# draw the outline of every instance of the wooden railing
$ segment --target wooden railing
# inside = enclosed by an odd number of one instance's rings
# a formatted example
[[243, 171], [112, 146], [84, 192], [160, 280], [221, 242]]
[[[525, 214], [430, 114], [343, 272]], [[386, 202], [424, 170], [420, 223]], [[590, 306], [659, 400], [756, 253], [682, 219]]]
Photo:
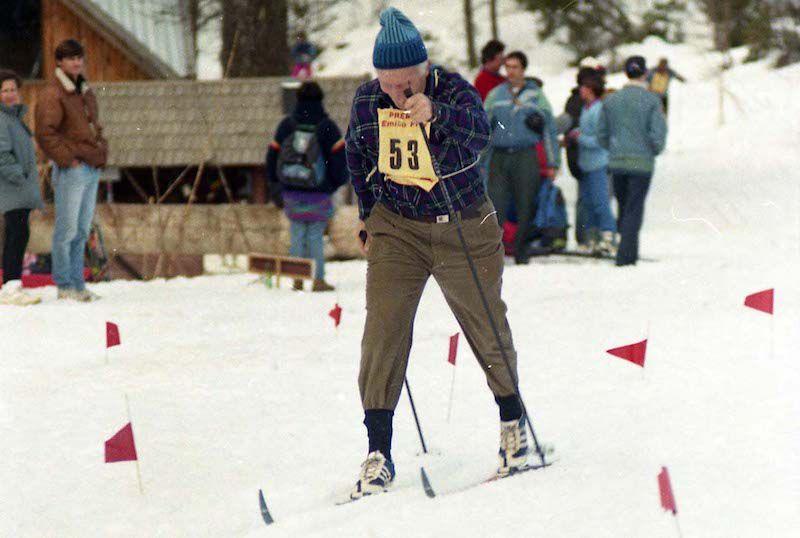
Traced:
[[[289, 223], [282, 211], [271, 205], [220, 204], [216, 205], [194, 205], [190, 207], [181, 205], [133, 204], [101, 204], [97, 206], [96, 219], [104, 233], [106, 250], [111, 254], [148, 254], [191, 255], [216, 254], [246, 254], [253, 252], [289, 254]], [[333, 248], [329, 256], [341, 259], [355, 258], [360, 256], [356, 232], [358, 221], [358, 211], [356, 206], [343, 206], [337, 210], [329, 225], [329, 235]], [[49, 206], [43, 213], [34, 213], [31, 219], [31, 236], [27, 251], [37, 253], [51, 251], [54, 217], [53, 207]]]

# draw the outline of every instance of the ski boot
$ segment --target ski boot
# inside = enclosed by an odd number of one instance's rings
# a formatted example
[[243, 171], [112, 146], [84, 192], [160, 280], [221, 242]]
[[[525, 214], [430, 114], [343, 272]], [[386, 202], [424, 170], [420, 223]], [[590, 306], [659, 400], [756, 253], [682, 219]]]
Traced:
[[499, 462], [497, 473], [498, 477], [504, 477], [509, 475], [524, 468], [527, 463], [528, 453], [527, 432], [524, 417], [518, 420], [506, 421], [501, 421], [500, 442], [500, 446], [498, 454]]
[[384, 455], [379, 451], [372, 451], [362, 464], [359, 478], [352, 491], [349, 497], [353, 500], [359, 499], [365, 496], [385, 492], [391, 485], [395, 476], [395, 469], [392, 461], [386, 459]]

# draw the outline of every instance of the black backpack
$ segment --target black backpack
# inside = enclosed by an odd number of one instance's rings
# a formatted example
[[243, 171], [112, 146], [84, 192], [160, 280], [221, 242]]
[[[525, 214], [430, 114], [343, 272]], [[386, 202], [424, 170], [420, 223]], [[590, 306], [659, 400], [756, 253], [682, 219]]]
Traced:
[[285, 140], [278, 157], [277, 168], [277, 175], [281, 184], [294, 189], [311, 190], [319, 188], [325, 181], [325, 165], [318, 139], [317, 125], [296, 124], [293, 131]]

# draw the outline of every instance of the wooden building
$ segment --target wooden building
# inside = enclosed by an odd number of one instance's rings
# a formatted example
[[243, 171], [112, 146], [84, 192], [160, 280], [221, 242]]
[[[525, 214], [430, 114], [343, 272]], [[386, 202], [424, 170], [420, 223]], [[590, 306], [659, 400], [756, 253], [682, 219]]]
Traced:
[[4, 12], [0, 24], [0, 66], [12, 68], [27, 80], [22, 92], [27, 104], [35, 106], [37, 94], [46, 79], [50, 78], [55, 69], [55, 49], [62, 40], [73, 38], [79, 40], [87, 50], [86, 75], [91, 83], [163, 79], [192, 78], [195, 72], [195, 54], [186, 22], [186, 0], [4, 0]]
[[[99, 204], [97, 216], [103, 227], [109, 249], [120, 255], [141, 257], [151, 253], [151, 270], [155, 267], [156, 252], [172, 256], [198, 256], [211, 253], [288, 252], [288, 224], [281, 211], [271, 205], [265, 206], [264, 160], [267, 145], [285, 112], [287, 94], [286, 81], [280, 77], [210, 81], [168, 80], [108, 83], [95, 86], [110, 149], [109, 166], [119, 170], [112, 203]], [[367, 79], [354, 77], [317, 80], [324, 90], [326, 110], [344, 133], [347, 127], [352, 100], [358, 85]], [[344, 258], [359, 255], [353, 227], [358, 219], [356, 206], [340, 208], [330, 228], [334, 256]], [[31, 237], [31, 249], [38, 252], [49, 250], [53, 219], [36, 217]], [[175, 274], [164, 261], [165, 275]], [[193, 205], [189, 211], [186, 205], [190, 198]], [[130, 262], [140, 268], [145, 263]]]

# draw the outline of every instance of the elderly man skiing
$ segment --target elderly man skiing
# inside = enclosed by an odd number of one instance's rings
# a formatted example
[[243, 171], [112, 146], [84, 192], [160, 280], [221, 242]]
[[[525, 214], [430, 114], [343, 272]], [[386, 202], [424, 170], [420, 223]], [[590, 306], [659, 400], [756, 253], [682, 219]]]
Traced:
[[[487, 377], [488, 384], [499, 407], [501, 428], [498, 475], [505, 476], [525, 467], [529, 450], [517, 386], [516, 357], [501, 291], [504, 257], [496, 211], [486, 195], [477, 161], [490, 139], [488, 120], [477, 91], [459, 75], [430, 65], [423, 40], [414, 24], [398, 9], [383, 10], [372, 56], [378, 79], [363, 84], [355, 94], [346, 141], [347, 161], [359, 205], [361, 224], [360, 237], [367, 257], [366, 320], [362, 342], [359, 383], [369, 443], [368, 454], [350, 498], [355, 499], [386, 490], [396, 477], [391, 452], [393, 414], [401, 393], [412, 342], [414, 317], [428, 277], [435, 278]], [[471, 255], [486, 301], [484, 305], [465, 256], [464, 244]], [[487, 323], [487, 309], [491, 313], [497, 333]], [[464, 242], [460, 242], [456, 219], [461, 223]]]

